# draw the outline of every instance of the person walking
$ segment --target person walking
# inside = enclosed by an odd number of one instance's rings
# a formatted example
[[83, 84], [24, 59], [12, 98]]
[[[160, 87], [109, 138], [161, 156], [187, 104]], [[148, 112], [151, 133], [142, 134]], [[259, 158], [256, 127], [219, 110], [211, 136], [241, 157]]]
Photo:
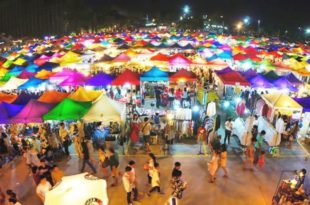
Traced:
[[183, 196], [183, 191], [186, 189], [187, 185], [182, 179], [182, 172], [180, 170], [176, 170], [174, 173], [174, 175], [170, 181], [170, 183], [172, 190], [172, 197], [176, 197], [177, 199], [181, 199]]
[[80, 159], [82, 158], [82, 154], [81, 150], [80, 139], [78, 136], [78, 129], [77, 125], [72, 123], [71, 125], [70, 123], [70, 134], [73, 142], [74, 148], [74, 149], [76, 153]]
[[[199, 149], [200, 149], [198, 154], [202, 154], [207, 155], [207, 142], [206, 144], [207, 140], [207, 132], [204, 126], [202, 125], [204, 124], [201, 124], [198, 129], [197, 134], [197, 141], [199, 145]], [[203, 149], [203, 153], [201, 152]]]
[[148, 175], [147, 176], [148, 180], [148, 184], [151, 184], [152, 180], [151, 174], [152, 176], [152, 170], [154, 169], [154, 165], [157, 161], [157, 160], [154, 154], [153, 153], [149, 153], [148, 158], [148, 160], [144, 166], [144, 170], [148, 171]]
[[225, 123], [225, 133], [224, 144], [226, 144], [226, 140], [228, 140], [228, 144], [230, 144], [230, 139], [232, 131], [232, 119], [230, 118], [229, 117]]
[[254, 169], [253, 170], [254, 162], [254, 155], [255, 149], [253, 143], [254, 145], [253, 141], [250, 143], [251, 144], [246, 147], [245, 152], [244, 154], [245, 158], [243, 161], [243, 170], [246, 170], [247, 164], [249, 164], [250, 170], [253, 171]]
[[134, 185], [132, 174], [132, 168], [130, 166], [126, 166], [125, 168], [125, 172], [122, 178], [123, 185], [127, 194], [127, 201], [128, 205], [133, 205], [132, 199], [133, 183]]
[[161, 193], [160, 186], [160, 173], [159, 164], [156, 162], [154, 165], [154, 167], [151, 172], [151, 188], [147, 194], [149, 197], [152, 192], [157, 191], [159, 193]]
[[69, 145], [70, 141], [69, 141], [70, 139], [69, 134], [66, 128], [65, 129], [65, 125], [62, 121], [62, 123], [60, 123], [59, 135], [60, 137], [64, 148], [65, 154], [69, 156], [70, 155], [69, 150]]
[[143, 124], [142, 122], [142, 126], [141, 130], [143, 134], [143, 138], [145, 147], [147, 152], [151, 151], [150, 150], [149, 142], [150, 138], [150, 135], [152, 127], [148, 117], [145, 117], [144, 120]]
[[136, 176], [135, 167], [135, 161], [131, 160], [130, 160], [128, 164], [129, 167], [131, 167], [131, 173], [133, 184], [133, 186], [132, 190], [134, 194], [134, 199], [132, 200], [137, 201], [138, 201], [138, 192], [137, 185], [138, 185]]
[[109, 161], [110, 161], [110, 165], [112, 176], [112, 177], [114, 180], [114, 181], [111, 186], [116, 186], [118, 184], [119, 170], [119, 160], [118, 156], [113, 147], [110, 147], [108, 151]]
[[140, 131], [139, 126], [140, 122], [139, 117], [137, 114], [134, 114], [132, 118], [132, 120], [130, 124], [130, 136], [131, 142], [135, 144], [139, 139], [139, 129]]
[[223, 169], [224, 173], [224, 177], [228, 177], [227, 164], [227, 148], [226, 144], [222, 144], [221, 148], [220, 159], [220, 169]]
[[81, 144], [83, 155], [83, 161], [82, 166], [80, 172], [84, 172], [85, 166], [86, 164], [89, 165], [89, 166], [92, 170], [95, 175], [96, 173], [96, 169], [90, 160], [90, 156], [86, 140], [84, 139]]
[[104, 176], [103, 176], [105, 180], [107, 180], [108, 182], [109, 176], [109, 171], [108, 169], [110, 165], [110, 162], [109, 157], [108, 157], [106, 152], [104, 146], [100, 146], [98, 150], [98, 155], [100, 166]]
[[210, 162], [208, 162], [208, 170], [210, 175], [210, 179], [209, 181], [210, 183], [214, 183], [216, 178], [216, 174], [219, 164], [219, 151], [215, 150], [212, 156], [212, 158]]

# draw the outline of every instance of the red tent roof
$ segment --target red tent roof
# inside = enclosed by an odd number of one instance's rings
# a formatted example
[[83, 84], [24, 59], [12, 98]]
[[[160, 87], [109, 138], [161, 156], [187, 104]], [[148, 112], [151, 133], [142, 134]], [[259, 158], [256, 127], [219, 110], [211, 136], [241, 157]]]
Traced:
[[184, 69], [182, 69], [180, 70], [171, 76], [170, 77], [170, 81], [186, 81], [184, 82], [189, 81], [195, 81], [196, 79], [195, 75], [191, 72]]
[[236, 85], [238, 83], [243, 86], [250, 86], [250, 83], [239, 73], [235, 71], [234, 71], [220, 75], [218, 75], [219, 77], [225, 85]]
[[140, 79], [139, 74], [136, 73], [131, 71], [131, 70], [126, 69], [124, 72], [115, 79], [112, 81], [112, 85], [125, 85], [127, 82], [127, 84], [136, 85], [140, 85]]
[[151, 60], [156, 61], [169, 61], [170, 58], [168, 58], [170, 57], [161, 53], [159, 53], [157, 54], [152, 57], [151, 56]]

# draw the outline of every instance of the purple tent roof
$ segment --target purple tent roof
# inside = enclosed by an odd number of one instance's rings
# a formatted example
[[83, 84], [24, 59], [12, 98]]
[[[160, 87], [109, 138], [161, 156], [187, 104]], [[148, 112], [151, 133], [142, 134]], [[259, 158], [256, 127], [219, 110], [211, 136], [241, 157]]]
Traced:
[[98, 73], [98, 74], [92, 77], [88, 80], [86, 81], [85, 85], [92, 86], [100, 87], [101, 86], [106, 86], [111, 84], [113, 80], [113, 77], [107, 74], [103, 73]]
[[303, 111], [306, 112], [310, 112], [310, 96], [302, 98], [295, 98], [293, 99], [303, 107]]
[[253, 78], [254, 77], [258, 74], [255, 70], [251, 69], [250, 69], [246, 71], [241, 73], [243, 76], [244, 77], [247, 79]]
[[220, 75], [232, 72], [233, 70], [229, 67], [227, 67], [223, 69], [218, 71], [214, 71], [216, 74]]
[[42, 116], [51, 110], [54, 106], [54, 104], [49, 104], [41, 102], [34, 100], [30, 100], [27, 104], [22, 110], [22, 111], [12, 118], [10, 120], [11, 123], [41, 123], [44, 121], [43, 120]]
[[284, 77], [289, 81], [289, 82], [295, 86], [303, 85], [302, 84], [302, 82], [292, 73], [289, 74]]
[[273, 83], [275, 87], [279, 88], [280, 89], [288, 89], [288, 90], [293, 92], [297, 92], [298, 89], [293, 86], [294, 85], [290, 83], [285, 77], [282, 77], [280, 78]]
[[0, 124], [8, 124], [10, 122], [9, 119], [17, 114], [22, 110], [24, 106], [22, 105], [17, 105], [5, 103], [0, 103]]
[[261, 75], [259, 74], [256, 75], [256, 76], [249, 79], [249, 81], [251, 85], [251, 87], [256, 88], [270, 88], [274, 87], [273, 84], [272, 84]]
[[24, 93], [22, 93], [17, 97], [13, 103], [13, 104], [22, 105], [26, 105], [31, 99], [35, 99], [35, 100], [39, 98], [41, 96], [33, 94], [29, 94], [22, 92]]

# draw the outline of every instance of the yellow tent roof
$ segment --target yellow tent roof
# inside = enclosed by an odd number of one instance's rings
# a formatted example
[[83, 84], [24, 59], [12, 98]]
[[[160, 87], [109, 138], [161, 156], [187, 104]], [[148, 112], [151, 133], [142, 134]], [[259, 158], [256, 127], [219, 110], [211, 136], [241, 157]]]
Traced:
[[68, 96], [68, 98], [69, 98], [76, 101], [84, 102], [93, 101], [97, 99], [102, 93], [101, 91], [87, 90], [83, 87], [79, 87], [76, 91]]
[[64, 56], [62, 56], [60, 60], [61, 62], [61, 66], [66, 65], [71, 63], [75, 63], [80, 61], [80, 55], [71, 51], [67, 52]]
[[55, 73], [48, 71], [44, 69], [40, 71], [35, 75], [36, 78], [43, 79], [47, 79]]
[[21, 66], [26, 63], [26, 60], [22, 58], [19, 58], [13, 62], [15, 63], [13, 64]]
[[287, 95], [282, 93], [271, 93], [273, 94], [268, 94], [262, 95], [262, 97], [266, 103], [270, 106], [274, 108], [281, 109], [298, 110], [302, 110], [302, 106], [299, 104], [297, 102]]
[[9, 71], [7, 69], [3, 68], [1, 68], [0, 71], [0, 77], [6, 76], [4, 75]]
[[109, 98], [105, 95], [102, 95], [93, 105], [88, 112], [83, 118], [86, 122], [124, 122], [125, 118], [125, 111], [126, 107], [125, 104], [120, 103]]

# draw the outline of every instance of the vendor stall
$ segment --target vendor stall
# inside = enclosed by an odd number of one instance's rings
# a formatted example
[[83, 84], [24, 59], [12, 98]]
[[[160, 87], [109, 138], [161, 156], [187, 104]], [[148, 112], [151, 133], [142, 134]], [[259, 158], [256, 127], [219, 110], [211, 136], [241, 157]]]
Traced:
[[[297, 102], [287, 95], [282, 93], [276, 92], [277, 93], [267, 94], [261, 96], [267, 106], [265, 111], [263, 111], [267, 113], [267, 118], [271, 123], [276, 113], [281, 113], [281, 115], [286, 115], [295, 117], [296, 119], [300, 119], [302, 111], [302, 106], [299, 104]], [[259, 113], [260, 115], [263, 113]]]

